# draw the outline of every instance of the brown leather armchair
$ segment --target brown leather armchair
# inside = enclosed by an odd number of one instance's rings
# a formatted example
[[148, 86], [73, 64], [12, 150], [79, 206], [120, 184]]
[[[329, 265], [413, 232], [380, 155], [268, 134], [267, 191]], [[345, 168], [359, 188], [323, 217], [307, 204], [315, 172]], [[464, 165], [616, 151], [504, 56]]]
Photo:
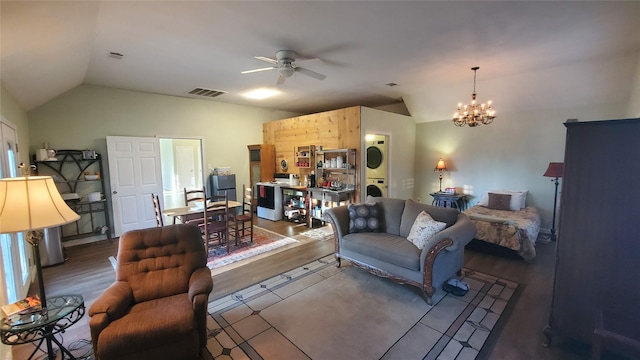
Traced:
[[116, 280], [91, 306], [89, 310], [91, 335], [95, 357], [99, 360], [116, 359], [199, 359], [207, 341], [206, 321], [208, 298], [213, 286], [210, 270], [206, 266], [207, 260], [200, 231], [196, 225], [179, 224], [126, 232], [120, 239], [117, 259]]

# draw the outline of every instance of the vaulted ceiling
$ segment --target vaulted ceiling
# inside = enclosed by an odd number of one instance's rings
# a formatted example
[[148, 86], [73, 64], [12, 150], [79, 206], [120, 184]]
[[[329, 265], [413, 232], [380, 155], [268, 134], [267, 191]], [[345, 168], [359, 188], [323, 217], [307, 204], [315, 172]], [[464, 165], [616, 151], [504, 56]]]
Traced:
[[[250, 105], [302, 113], [310, 113], [354, 105], [377, 106], [403, 101], [417, 122], [449, 119], [458, 102], [469, 102], [473, 85], [473, 66], [481, 67], [477, 74], [478, 101], [493, 100], [498, 113], [627, 101], [640, 51], [640, 1], [493, 1], [83, 1], [2, 1], [0, 79], [5, 89], [28, 111], [83, 83], [185, 97], [195, 87], [226, 92], [211, 100]], [[297, 72], [281, 85], [275, 85], [279, 74], [274, 70], [244, 74], [240, 71], [270, 66], [254, 56], [275, 57], [276, 50], [294, 50], [305, 58], [296, 60], [297, 65], [327, 76], [321, 81]], [[276, 87], [282, 94], [262, 101], [244, 99], [241, 93], [259, 87]], [[119, 60], [111, 52], [124, 55]]]

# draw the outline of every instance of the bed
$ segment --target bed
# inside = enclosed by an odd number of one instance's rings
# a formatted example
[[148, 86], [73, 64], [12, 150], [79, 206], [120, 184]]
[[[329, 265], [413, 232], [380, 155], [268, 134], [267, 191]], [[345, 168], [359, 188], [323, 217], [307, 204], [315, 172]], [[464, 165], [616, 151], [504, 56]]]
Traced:
[[519, 208], [518, 210], [490, 208], [490, 206], [482, 205], [482, 201], [478, 204], [467, 209], [463, 212], [471, 219], [477, 229], [476, 239], [508, 248], [513, 250], [525, 260], [529, 263], [536, 257], [535, 244], [540, 228], [540, 217], [535, 207], [521, 207], [515, 204], [512, 208]]

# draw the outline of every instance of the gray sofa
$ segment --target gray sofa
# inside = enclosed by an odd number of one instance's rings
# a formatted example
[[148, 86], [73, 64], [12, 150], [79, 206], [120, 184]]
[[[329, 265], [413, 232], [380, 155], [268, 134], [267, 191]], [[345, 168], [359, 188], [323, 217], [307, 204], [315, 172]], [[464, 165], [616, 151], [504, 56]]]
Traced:
[[[416, 286], [421, 289], [427, 303], [432, 305], [431, 296], [435, 293], [435, 289], [460, 271], [464, 261], [464, 247], [476, 235], [476, 228], [467, 216], [454, 209], [438, 207], [401, 199], [367, 197], [367, 203], [377, 203], [381, 212], [380, 220], [382, 232], [367, 232], [349, 233], [349, 225], [350, 219], [348, 205], [332, 208], [325, 211], [324, 219], [332, 225], [335, 237], [335, 256], [340, 267], [342, 258], [378, 276], [387, 277], [397, 282]], [[407, 237], [418, 214], [424, 209], [434, 220], [447, 223], [447, 227], [431, 238], [422, 250], [418, 249]]]

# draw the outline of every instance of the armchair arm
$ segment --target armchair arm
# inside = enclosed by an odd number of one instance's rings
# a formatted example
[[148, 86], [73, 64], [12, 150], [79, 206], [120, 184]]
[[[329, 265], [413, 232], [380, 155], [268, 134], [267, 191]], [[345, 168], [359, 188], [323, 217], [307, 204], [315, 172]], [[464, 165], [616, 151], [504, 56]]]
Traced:
[[100, 333], [110, 322], [123, 316], [133, 301], [133, 291], [127, 282], [121, 281], [116, 281], [103, 292], [89, 308], [90, 324], [90, 329], [93, 339], [97, 339]]
[[475, 237], [477, 230], [475, 226], [466, 214], [460, 213], [458, 216], [456, 223], [440, 232], [435, 235], [429, 242], [426, 247], [429, 247], [430, 243], [434, 243], [443, 238], [450, 238], [453, 240], [453, 244], [445, 249], [448, 251], [456, 251], [460, 246], [463, 247]]
[[453, 243], [449, 246], [445, 247], [444, 250], [451, 251], [456, 251], [459, 247], [463, 247], [475, 237], [477, 231], [476, 228], [467, 215], [460, 213], [455, 224], [437, 233], [430, 239], [422, 250], [421, 255], [421, 264], [424, 264], [427, 255], [431, 249], [443, 239], [451, 239]]
[[199, 319], [197, 323], [198, 328], [199, 340], [201, 344], [206, 344], [207, 340], [207, 335], [206, 324], [208, 299], [209, 295], [213, 288], [213, 282], [210, 269], [206, 267], [198, 269], [192, 273], [189, 282], [189, 286], [188, 295], [197, 319]]
[[333, 228], [334, 234], [336, 238], [336, 246], [345, 234], [346, 236], [349, 232], [349, 224], [350, 220], [348, 206], [344, 204], [343, 206], [335, 207], [324, 210], [323, 218], [331, 223]]
[[133, 291], [128, 283], [124, 281], [116, 281], [105, 290], [96, 300], [89, 309], [89, 317], [101, 313], [105, 313], [112, 319], [116, 319], [126, 312], [126, 309], [128, 309], [133, 301]]
[[188, 295], [191, 302], [195, 304], [194, 298], [198, 295], [202, 294], [205, 295], [205, 301], [213, 288], [213, 282], [210, 269], [206, 267], [201, 268], [193, 272], [189, 280], [189, 286]]

